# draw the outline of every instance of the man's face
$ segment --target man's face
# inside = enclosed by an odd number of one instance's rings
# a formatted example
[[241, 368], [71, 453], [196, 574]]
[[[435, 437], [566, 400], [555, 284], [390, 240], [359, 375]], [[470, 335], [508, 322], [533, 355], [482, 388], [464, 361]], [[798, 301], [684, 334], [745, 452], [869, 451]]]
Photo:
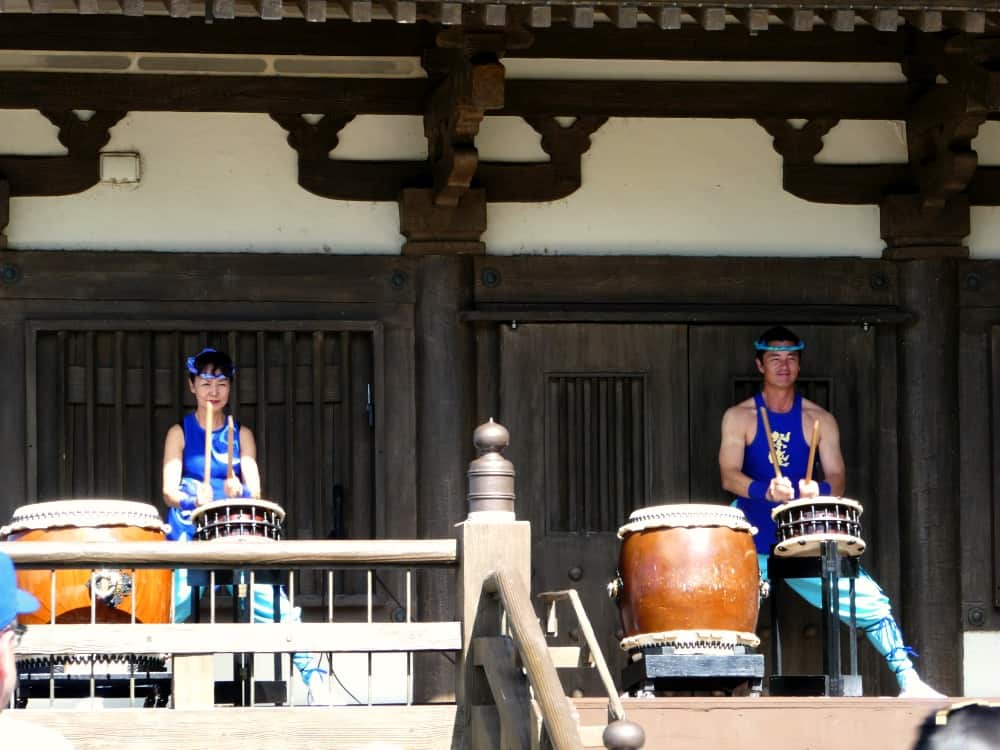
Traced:
[[[759, 371], [763, 376], [765, 384], [777, 386], [789, 386], [794, 384], [799, 374], [800, 368], [800, 351], [765, 351], [760, 358], [755, 361]], [[795, 342], [789, 341], [769, 341], [768, 346], [792, 346]]]

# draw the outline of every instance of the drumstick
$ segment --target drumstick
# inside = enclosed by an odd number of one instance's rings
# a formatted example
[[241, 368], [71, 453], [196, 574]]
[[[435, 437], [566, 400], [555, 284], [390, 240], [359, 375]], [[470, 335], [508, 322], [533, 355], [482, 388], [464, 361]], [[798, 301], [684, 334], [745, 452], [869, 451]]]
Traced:
[[205, 437], [204, 456], [205, 463], [204, 468], [204, 483], [209, 485], [211, 478], [211, 464], [212, 454], [211, 450], [212, 444], [212, 433], [214, 426], [214, 422], [213, 407], [211, 402], [206, 402], [206, 409]]
[[233, 462], [234, 442], [234, 421], [232, 415], [228, 415], [228, 443], [227, 466], [227, 478], [232, 479], [234, 476]]
[[810, 445], [810, 449], [807, 467], [807, 472], [805, 478], [805, 482], [808, 483], [812, 481], [812, 475], [819, 435], [819, 421], [817, 418], [814, 422]]
[[769, 450], [775, 473], [776, 478], [780, 479], [782, 475], [775, 448], [772, 435], [766, 408], [765, 406], [761, 406], [760, 411], [766, 434]]

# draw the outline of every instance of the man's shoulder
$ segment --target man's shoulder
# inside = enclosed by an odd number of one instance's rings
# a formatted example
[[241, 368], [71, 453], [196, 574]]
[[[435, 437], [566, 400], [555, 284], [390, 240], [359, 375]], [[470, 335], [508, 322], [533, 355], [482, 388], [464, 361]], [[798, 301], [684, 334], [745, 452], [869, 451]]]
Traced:
[[754, 397], [750, 397], [729, 407], [725, 413], [725, 417], [738, 418], [755, 417], [756, 411], [756, 405]]
[[824, 418], [834, 419], [833, 415], [828, 411], [818, 404], [804, 397], [802, 399], [802, 409], [804, 414], [811, 418], [817, 418], [826, 419]]
[[72, 746], [68, 739], [57, 731], [43, 725], [37, 724], [25, 719], [11, 717], [9, 710], [0, 715], [0, 733], [4, 738], [5, 746], [29, 747], [33, 750], [72, 750]]

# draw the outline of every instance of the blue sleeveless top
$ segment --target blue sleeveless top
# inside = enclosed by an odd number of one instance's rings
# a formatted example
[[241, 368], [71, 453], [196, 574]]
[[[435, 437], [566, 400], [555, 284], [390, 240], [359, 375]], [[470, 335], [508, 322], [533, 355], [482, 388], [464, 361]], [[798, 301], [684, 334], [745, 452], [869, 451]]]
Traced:
[[[195, 413], [186, 415], [182, 423], [184, 441], [182, 477], [180, 490], [193, 498], [197, 496], [196, 482], [204, 481], [205, 471], [205, 431], [198, 422]], [[220, 429], [212, 431], [210, 479], [214, 500], [225, 499], [224, 485], [228, 469], [228, 426], [225, 421]], [[193, 539], [195, 529], [190, 520], [191, 512], [172, 507], [167, 514], [170, 531], [167, 535], [169, 540]], [[240, 439], [240, 424], [234, 420], [233, 441], [233, 474], [242, 482]], [[244, 485], [242, 497], [250, 497], [249, 489]]]
[[[796, 393], [791, 411], [783, 413], [767, 410], [775, 451], [782, 474], [790, 479], [797, 497], [799, 480], [804, 478], [807, 472], [809, 451], [809, 444], [802, 430], [802, 397]], [[765, 405], [761, 393], [754, 395], [757, 419], [757, 427], [754, 439], [745, 449], [742, 471], [752, 479], [767, 482], [775, 475], [765, 430], [759, 409]], [[757, 551], [766, 555], [776, 540], [776, 527], [771, 517], [771, 512], [777, 505], [769, 500], [738, 497], [735, 504], [746, 515], [749, 522], [759, 530], [754, 538]]]

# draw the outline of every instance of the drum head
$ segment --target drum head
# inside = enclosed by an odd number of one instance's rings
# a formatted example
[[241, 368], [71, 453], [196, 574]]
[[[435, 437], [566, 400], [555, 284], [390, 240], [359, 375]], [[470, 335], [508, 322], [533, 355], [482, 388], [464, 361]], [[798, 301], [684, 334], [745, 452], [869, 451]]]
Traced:
[[285, 512], [281, 506], [276, 503], [262, 499], [242, 498], [230, 498], [232, 499], [216, 500], [206, 505], [200, 506], [191, 512], [191, 521], [196, 527], [206, 513], [218, 513], [228, 508], [232, 510], [234, 514], [238, 514], [238, 509], [260, 509], [273, 514], [274, 520], [279, 523], [284, 520]]
[[619, 529], [617, 538], [622, 539], [628, 534], [652, 528], [693, 527], [727, 527], [735, 530], [750, 532], [752, 528], [742, 511], [732, 506], [709, 504], [684, 503], [678, 504], [654, 506], [639, 509], [630, 514], [629, 523]]
[[14, 512], [10, 524], [0, 528], [0, 538], [24, 531], [62, 527], [130, 526], [162, 530], [164, 524], [156, 507], [149, 504], [132, 501], [105, 499], [78, 499], [41, 502], [18, 507]]
[[859, 517], [863, 512], [863, 506], [857, 501], [842, 497], [818, 496], [816, 497], [789, 501], [776, 506], [771, 513], [772, 519], [777, 521], [780, 515], [792, 512], [799, 509], [812, 507], [833, 506], [847, 508], [855, 510]]

